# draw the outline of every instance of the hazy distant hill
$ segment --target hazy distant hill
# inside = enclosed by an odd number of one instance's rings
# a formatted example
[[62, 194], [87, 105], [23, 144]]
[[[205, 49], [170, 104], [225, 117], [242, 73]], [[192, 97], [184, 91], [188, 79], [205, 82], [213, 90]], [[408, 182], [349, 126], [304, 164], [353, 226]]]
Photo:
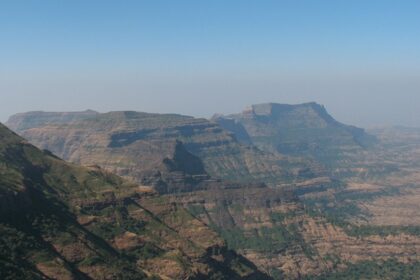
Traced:
[[[91, 115], [87, 118], [85, 113], [76, 118], [76, 112], [65, 123], [61, 116], [67, 114], [29, 113], [11, 117], [7, 125], [40, 148], [49, 150], [61, 157], [72, 162], [84, 165], [98, 165], [117, 174], [133, 178], [142, 183], [143, 174], [152, 172], [167, 159], [174, 159], [178, 154], [191, 159], [184, 162], [185, 166], [178, 166], [178, 174], [202, 175], [205, 171], [214, 178], [221, 178], [229, 181], [252, 182], [262, 182], [270, 184], [279, 184], [300, 181], [315, 177], [321, 172], [316, 164], [301, 158], [283, 156], [276, 152], [264, 152], [252, 147], [240, 144], [232, 134], [215, 123], [202, 119], [172, 114], [155, 114], [126, 111]], [[197, 171], [191, 168], [199, 169], [201, 163], [194, 163], [193, 156], [200, 158], [205, 170]]]
[[216, 116], [212, 119], [220, 124], [224, 128], [233, 132], [239, 141], [247, 144], [252, 143], [263, 150], [291, 155], [306, 156], [312, 156], [326, 164], [344, 155], [370, 146], [375, 142], [375, 138], [367, 134], [363, 129], [343, 124], [337, 121], [331, 116], [328, 113], [323, 106], [315, 103], [308, 103], [297, 105], [290, 105], [271, 103], [263, 104], [253, 105], [242, 112], [242, 113], [225, 116]]
[[67, 123], [73, 121], [85, 119], [94, 116], [99, 113], [92, 110], [85, 110], [87, 111], [75, 112], [50, 112], [36, 111], [19, 114], [16, 114], [9, 118], [7, 125], [12, 128], [16, 131], [21, 131], [30, 128], [42, 127], [51, 123], [59, 124], [62, 123]]

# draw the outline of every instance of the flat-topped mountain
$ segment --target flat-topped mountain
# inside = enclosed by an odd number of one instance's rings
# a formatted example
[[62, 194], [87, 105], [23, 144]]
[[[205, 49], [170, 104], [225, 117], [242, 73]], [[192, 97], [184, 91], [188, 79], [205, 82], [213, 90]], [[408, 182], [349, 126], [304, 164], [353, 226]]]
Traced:
[[[86, 112], [81, 116], [72, 118], [65, 122], [54, 113], [49, 120], [47, 112], [41, 115], [42, 121], [37, 121], [32, 112], [28, 118], [23, 114], [11, 117], [7, 125], [32, 143], [41, 148], [49, 150], [66, 160], [83, 165], [98, 165], [117, 174], [135, 179], [141, 183], [145, 173], [155, 172], [157, 167], [168, 166], [163, 163], [176, 160], [177, 155], [190, 158], [183, 161], [184, 166], [178, 165], [175, 171], [181, 176], [185, 175], [203, 178], [207, 173], [214, 178], [218, 178], [230, 181], [251, 182], [258, 182], [278, 184], [305, 180], [314, 177], [318, 171], [317, 166], [303, 159], [283, 156], [276, 152], [271, 153], [262, 151], [253, 147], [240, 144], [232, 133], [222, 128], [217, 124], [208, 120], [173, 114], [156, 114], [127, 111], [94, 114], [86, 118]], [[24, 121], [19, 122], [13, 121], [18, 118]]]
[[238, 140], [244, 143], [251, 143], [263, 150], [274, 152], [279, 152], [284, 154], [295, 155], [313, 156], [324, 163], [327, 163], [339, 156], [357, 150], [365, 148], [375, 143], [375, 138], [367, 134], [363, 129], [348, 125], [343, 124], [337, 121], [328, 113], [324, 107], [316, 103], [308, 103], [296, 105], [291, 105], [271, 103], [263, 104], [253, 105], [245, 110], [241, 113], [224, 116], [220, 115], [213, 117], [213, 120], [220, 124], [224, 128], [233, 132], [236, 136]]
[[50, 123], [66, 123], [77, 120], [85, 119], [96, 115], [98, 112], [91, 110], [85, 110], [87, 111], [75, 112], [51, 112], [35, 111], [19, 114], [14, 115], [10, 117], [7, 124], [9, 127], [13, 127], [15, 131], [21, 131], [30, 128], [41, 127], [49, 124]]
[[68, 163], [50, 154], [39, 150], [0, 124], [0, 279], [7, 279], [268, 279], [253, 264], [233, 251], [227, 249], [222, 239], [212, 230], [182, 207], [173, 205], [165, 198], [158, 195], [145, 187], [130, 183], [119, 177], [96, 167], [87, 168]]

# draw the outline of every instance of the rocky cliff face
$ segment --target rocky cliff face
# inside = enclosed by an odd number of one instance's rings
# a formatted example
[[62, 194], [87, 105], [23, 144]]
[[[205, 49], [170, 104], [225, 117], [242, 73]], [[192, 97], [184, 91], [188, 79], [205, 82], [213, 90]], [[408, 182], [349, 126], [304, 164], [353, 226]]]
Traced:
[[342, 155], [348, 154], [372, 145], [375, 141], [374, 137], [367, 134], [362, 129], [340, 123], [330, 116], [323, 106], [313, 103], [309, 103], [297, 105], [288, 105], [282, 104], [269, 103], [265, 104], [254, 105], [240, 113], [226, 116], [216, 116], [212, 119], [217, 122], [224, 128], [233, 132], [241, 142], [246, 143], [250, 142], [263, 150], [274, 152], [279, 152], [284, 154], [312, 156], [326, 164], [333, 162]]
[[[252, 263], [228, 248], [218, 234], [181, 206], [172, 204], [165, 198], [158, 195], [149, 188], [130, 183], [117, 176], [96, 167], [86, 168], [67, 163], [46, 152], [42, 152], [0, 124], [0, 279], [270, 279], [259, 271]], [[175, 159], [184, 156], [181, 151], [176, 151]], [[169, 163], [169, 168], [179, 168], [176, 163]], [[200, 165], [192, 169], [200, 172]]]
[[[33, 120], [37, 125], [31, 128], [31, 122], [22, 122], [16, 126], [15, 116], [6, 124], [40, 148], [49, 150], [61, 157], [72, 162], [84, 165], [98, 165], [110, 171], [123, 176], [130, 177], [140, 182], [144, 179], [144, 173], [148, 174], [158, 166], [168, 165], [171, 161], [176, 163], [176, 157], [181, 148], [185, 149], [183, 156], [188, 154], [189, 160], [181, 161], [189, 166], [177, 166], [178, 174], [204, 175], [203, 170], [195, 170], [193, 174], [189, 174], [191, 170], [180, 170], [193, 167], [199, 168], [201, 164], [196, 160], [192, 160], [194, 156], [200, 159], [205, 171], [214, 178], [242, 182], [263, 182], [269, 184], [291, 183], [301, 181], [318, 176], [323, 171], [315, 164], [301, 158], [283, 156], [276, 152], [264, 152], [256, 148], [240, 144], [231, 133], [223, 129], [218, 125], [203, 119], [198, 119], [186, 116], [153, 114], [134, 112], [112, 112], [104, 114], [96, 114], [88, 118], [83, 117], [69, 120], [66, 124], [53, 118], [47, 121], [43, 120], [43, 125]], [[27, 119], [23, 115], [19, 115], [19, 119]]]

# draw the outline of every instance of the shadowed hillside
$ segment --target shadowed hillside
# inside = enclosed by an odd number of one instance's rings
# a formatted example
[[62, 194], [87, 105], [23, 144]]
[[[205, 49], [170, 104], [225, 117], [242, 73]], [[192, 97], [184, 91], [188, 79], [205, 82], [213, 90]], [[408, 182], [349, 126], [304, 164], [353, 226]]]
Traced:
[[222, 239], [213, 231], [183, 208], [169, 203], [166, 198], [161, 198], [149, 188], [130, 183], [97, 167], [86, 168], [67, 163], [46, 152], [42, 152], [0, 124], [0, 279], [222, 279], [267, 279], [265, 275], [259, 272], [253, 264], [233, 251], [227, 249]]

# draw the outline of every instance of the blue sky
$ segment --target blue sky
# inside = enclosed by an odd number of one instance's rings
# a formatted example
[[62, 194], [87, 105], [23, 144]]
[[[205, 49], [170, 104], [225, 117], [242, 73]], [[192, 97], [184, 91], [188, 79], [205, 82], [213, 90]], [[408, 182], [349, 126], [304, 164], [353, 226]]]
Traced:
[[0, 119], [5, 120], [12, 113], [31, 110], [80, 110], [88, 108], [102, 111], [127, 109], [160, 112], [175, 112], [206, 117], [216, 112], [226, 113], [238, 111], [249, 104], [269, 101], [291, 103], [314, 101], [324, 104], [339, 120], [364, 126], [391, 124], [420, 125], [420, 16], [420, 1], [326, 0], [255, 1], [215, 0], [197, 1], [168, 0], [130, 1], [60, 0], [12, 1], [0, 1]]

